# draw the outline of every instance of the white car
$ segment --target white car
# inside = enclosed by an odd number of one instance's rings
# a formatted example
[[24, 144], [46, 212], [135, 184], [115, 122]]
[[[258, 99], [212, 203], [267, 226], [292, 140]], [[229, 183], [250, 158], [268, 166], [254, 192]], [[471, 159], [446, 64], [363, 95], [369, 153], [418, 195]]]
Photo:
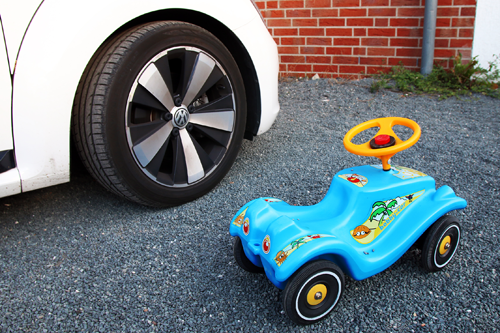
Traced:
[[87, 0], [83, 1], [51, 0], [0, 0], [0, 13], [5, 55], [0, 57], [0, 198], [69, 181], [70, 141], [71, 136], [79, 154], [90, 173], [107, 189], [132, 201], [153, 206], [168, 206], [181, 204], [201, 196], [218, 184], [233, 164], [244, 137], [250, 139], [269, 130], [278, 113], [278, 59], [277, 48], [252, 0], [145, 0]]

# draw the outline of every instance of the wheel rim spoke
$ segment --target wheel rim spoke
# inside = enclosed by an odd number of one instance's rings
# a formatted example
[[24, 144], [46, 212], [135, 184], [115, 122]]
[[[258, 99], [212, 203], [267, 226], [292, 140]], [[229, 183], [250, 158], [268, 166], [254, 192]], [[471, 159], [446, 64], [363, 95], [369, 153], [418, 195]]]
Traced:
[[234, 111], [222, 111], [220, 112], [212, 112], [198, 113], [192, 114], [190, 119], [192, 123], [221, 130], [229, 132], [233, 130], [234, 115]]
[[138, 83], [145, 88], [156, 98], [163, 104], [167, 110], [172, 110], [175, 106], [172, 95], [158, 69], [153, 62], [144, 70], [139, 79]]
[[189, 134], [186, 129], [181, 129], [179, 133], [185, 157], [188, 179], [188, 183], [193, 183], [204, 177], [205, 174], [204, 169], [197, 151]]
[[199, 53], [193, 70], [188, 85], [187, 91], [182, 102], [185, 105], [189, 105], [195, 99], [209, 77], [212, 71], [215, 66], [215, 61], [211, 58], [203, 53]]
[[172, 123], [168, 122], [157, 131], [138, 144], [133, 147], [134, 152], [138, 160], [142, 167], [146, 167], [156, 155], [166, 141], [169, 137], [173, 128]]

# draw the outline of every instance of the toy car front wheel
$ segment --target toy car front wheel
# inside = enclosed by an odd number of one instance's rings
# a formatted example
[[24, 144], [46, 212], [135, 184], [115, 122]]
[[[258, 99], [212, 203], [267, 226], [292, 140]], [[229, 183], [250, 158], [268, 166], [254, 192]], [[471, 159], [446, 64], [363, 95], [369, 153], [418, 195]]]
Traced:
[[319, 260], [308, 263], [298, 270], [290, 279], [285, 289], [283, 303], [284, 309], [289, 318], [296, 323], [306, 325], [316, 322], [322, 319], [333, 310], [341, 296], [343, 291], [345, 278], [343, 273], [339, 267], [330, 261], [324, 260]]
[[265, 270], [261, 267], [257, 266], [250, 261], [246, 255], [244, 251], [241, 239], [239, 237], [235, 237], [235, 239], [233, 247], [233, 251], [234, 257], [238, 265], [243, 269], [249, 272], [254, 273], [263, 273], [264, 271]]
[[457, 219], [454, 216], [446, 215], [436, 221], [430, 228], [425, 239], [422, 249], [422, 262], [423, 266], [427, 271], [432, 272], [438, 271], [445, 267], [450, 261], [456, 252], [460, 241], [460, 226]]

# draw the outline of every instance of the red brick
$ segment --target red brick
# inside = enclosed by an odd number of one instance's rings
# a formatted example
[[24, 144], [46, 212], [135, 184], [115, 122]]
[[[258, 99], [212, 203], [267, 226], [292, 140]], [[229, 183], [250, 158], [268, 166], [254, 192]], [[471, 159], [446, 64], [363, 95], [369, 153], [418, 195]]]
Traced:
[[339, 66], [339, 72], [342, 73], [359, 73], [365, 70], [365, 66]]
[[367, 14], [367, 10], [364, 8], [361, 8], [357, 9], [340, 9], [339, 12], [339, 16], [342, 17], [355, 17], [366, 16]]
[[390, 21], [390, 26], [398, 26], [417, 27], [419, 24], [419, 19], [412, 18], [410, 19], [395, 18], [391, 18]]
[[473, 37], [474, 35], [474, 30], [472, 29], [460, 29], [459, 31], [459, 35], [457, 36], [462, 37]]
[[279, 71], [284, 72], [282, 71], [286, 71], [287, 65], [285, 64], [280, 64], [279, 67]]
[[436, 37], [457, 37], [457, 29], [436, 29]]
[[[452, 6], [452, 4], [453, 0], [438, 0], [438, 6]], [[425, 6], [425, 0], [424, 0], [422, 4], [422, 6]]]
[[355, 18], [351, 19], [346, 19], [347, 22], [346, 23], [347, 26], [373, 26], [373, 19], [371, 18]]
[[436, 22], [436, 26], [439, 27], [450, 27], [451, 25], [451, 19], [449, 18], [437, 18]]
[[475, 16], [476, 12], [476, 8], [474, 7], [463, 7], [462, 6], [460, 15], [463, 16]]
[[262, 11], [263, 17], [268, 18], [280, 18], [284, 17], [284, 11], [282, 10], [269, 10], [265, 11]]
[[417, 64], [417, 59], [407, 58], [389, 58], [388, 60], [388, 64], [392, 66], [396, 66], [401, 64], [399, 63], [401, 62], [406, 66], [415, 67]]
[[339, 55], [351, 55], [352, 53], [352, 49], [349, 47], [330, 47], [326, 49], [326, 54]]
[[421, 7], [417, 7], [419, 8], [398, 8], [398, 16], [403, 17], [423, 17], [425, 12], [425, 8]]
[[278, 1], [267, 1], [267, 9], [274, 9], [278, 8]]
[[287, 71], [286, 75], [284, 76], [291, 77], [303, 77], [307, 74], [304, 72], [300, 72], [296, 73], [296, 72]]
[[457, 6], [471, 5], [475, 6], [476, 4], [476, 0], [454, 0], [454, 5]]
[[435, 49], [434, 52], [434, 57], [439, 58], [446, 58], [453, 57], [455, 54], [455, 50], [449, 49]]
[[369, 8], [368, 12], [368, 16], [378, 16], [376, 17], [385, 16], [396, 16], [396, 8]]
[[305, 38], [297, 38], [299, 37], [292, 38], [288, 38], [284, 37], [282, 38], [281, 39], [281, 45], [305, 45]]
[[312, 12], [312, 16], [315, 17], [338, 17], [338, 9], [313, 9]]
[[356, 46], [360, 45], [360, 43], [359, 38], [334, 38], [334, 45], [349, 45]]
[[354, 36], [366, 36], [366, 28], [355, 28], [354, 31]]
[[419, 39], [415, 38], [392, 38], [390, 41], [390, 46], [397, 46], [414, 47], [418, 47], [419, 45]]
[[311, 10], [309, 9], [301, 9], [297, 10], [287, 10], [286, 12], [286, 16], [289, 17], [311, 17]]
[[307, 47], [301, 47], [300, 49], [300, 53], [303, 54], [325, 54], [325, 48], [323, 47], [315, 47], [309, 46]]
[[376, 67], [372, 66], [367, 66], [366, 74], [374, 74], [387, 73], [390, 71], [390, 67], [382, 67], [382, 65]]
[[319, 26], [345, 26], [345, 19], [343, 18], [335, 18], [337, 19], [331, 18], [326, 18], [324, 19], [319, 19]]
[[289, 64], [288, 66], [288, 70], [291, 71], [309, 72], [313, 71], [312, 70], [312, 65], [308, 64]]
[[375, 21], [375, 26], [388, 26], [389, 24], [389, 19], [385, 18], [376, 18]]
[[300, 56], [296, 55], [290, 56], [286, 55], [282, 55], [281, 58], [281, 62], [284, 63], [305, 63], [305, 56]]
[[274, 36], [297, 36], [298, 34], [298, 29], [296, 28], [275, 28], [274, 31]]
[[332, 5], [330, 6], [334, 8], [337, 7], [358, 7], [359, 5], [359, 0], [332, 0]]
[[297, 47], [279, 46], [278, 49], [279, 54], [298, 54], [299, 52], [299, 48]]
[[267, 21], [267, 25], [270, 27], [283, 26], [291, 26], [291, 20], [289, 19], [268, 19]]
[[389, 4], [389, 0], [361, 0], [361, 6], [388, 6]]
[[369, 65], [385, 65], [387, 64], [387, 60], [386, 58], [376, 57], [361, 57], [360, 60], [360, 64]]
[[451, 39], [450, 42], [450, 47], [453, 48], [459, 48], [472, 47], [472, 44], [473, 40], [471, 39]]
[[452, 21], [452, 26], [457, 27], [474, 27], [474, 18], [453, 18]]
[[299, 32], [299, 35], [302, 36], [324, 36], [324, 28], [301, 28]]
[[366, 48], [353, 48], [352, 53], [354, 55], [366, 55]]
[[397, 31], [397, 36], [400, 37], [423, 37], [423, 29], [419, 28], [398, 28]]
[[422, 49], [420, 48], [398, 48], [400, 49], [396, 49], [396, 56], [405, 57], [420, 57], [421, 55]]
[[317, 19], [293, 19], [293, 26], [311, 26], [315, 27], [318, 26], [317, 21]]
[[327, 28], [326, 31], [326, 36], [352, 36], [353, 34], [353, 29], [351, 28]]
[[362, 38], [361, 43], [361, 45], [366, 46], [388, 46], [389, 40], [388, 38]]
[[442, 8], [438, 8], [437, 11], [437, 15], [438, 17], [449, 16], [459, 16], [459, 8], [453, 7], [444, 7]]
[[256, 4], [259, 9], [261, 9], [261, 10], [266, 8], [266, 3], [263, 1], [256, 1]]
[[302, 0], [280, 0], [279, 3], [279, 7], [282, 8], [303, 8], [304, 6], [304, 1]]
[[395, 7], [408, 6], [420, 6], [420, 0], [392, 0], [391, 2], [391, 6]]
[[307, 45], [322, 45], [331, 46], [332, 44], [332, 38], [307, 38]]
[[309, 8], [318, 7], [330, 7], [331, 5], [331, 0], [306, 0], [305, 5], [305, 6]]
[[331, 62], [331, 56], [307, 56], [307, 63], [317, 63], [330, 64]]
[[449, 46], [449, 39], [435, 39], [435, 44], [433, 45], [437, 48], [448, 48]]
[[368, 29], [368, 36], [387, 36], [392, 37], [390, 36], [395, 36], [396, 32], [396, 29], [392, 28], [375, 28], [371, 29]]
[[470, 49], [462, 49], [457, 51], [462, 54], [462, 61], [464, 62], [468, 62], [467, 60], [472, 58], [472, 50]]
[[336, 65], [314, 65], [313, 68], [314, 72], [325, 72], [334, 73], [338, 72], [338, 66]]
[[377, 55], [394, 56], [395, 52], [395, 49], [393, 48], [381, 48], [371, 47], [367, 49], [367, 55], [371, 55], [375, 56]]
[[273, 38], [273, 39], [277, 45], [280, 45], [280, 39], [278, 38]]
[[332, 59], [332, 63], [335, 64], [358, 64], [358, 57], [347, 57], [337, 56], [333, 56]]

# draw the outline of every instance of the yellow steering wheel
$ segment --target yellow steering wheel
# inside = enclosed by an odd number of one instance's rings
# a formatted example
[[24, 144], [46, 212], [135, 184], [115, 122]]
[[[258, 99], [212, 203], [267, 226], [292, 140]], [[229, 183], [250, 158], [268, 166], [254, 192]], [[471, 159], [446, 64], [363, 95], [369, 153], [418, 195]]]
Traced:
[[[378, 158], [382, 161], [383, 168], [386, 172], [391, 169], [389, 159], [398, 152], [407, 149], [416, 143], [419, 139], [421, 134], [421, 130], [418, 124], [414, 121], [406, 118], [394, 117], [387, 117], [370, 120], [356, 126], [347, 132], [343, 139], [344, 146], [348, 151], [354, 154], [364, 156], [374, 156]], [[357, 134], [374, 127], [380, 128], [376, 135], [368, 142], [358, 145], [352, 143], [351, 141]], [[400, 140], [391, 128], [396, 125], [401, 125], [409, 128], [413, 130], [412, 136], [405, 141]]]

